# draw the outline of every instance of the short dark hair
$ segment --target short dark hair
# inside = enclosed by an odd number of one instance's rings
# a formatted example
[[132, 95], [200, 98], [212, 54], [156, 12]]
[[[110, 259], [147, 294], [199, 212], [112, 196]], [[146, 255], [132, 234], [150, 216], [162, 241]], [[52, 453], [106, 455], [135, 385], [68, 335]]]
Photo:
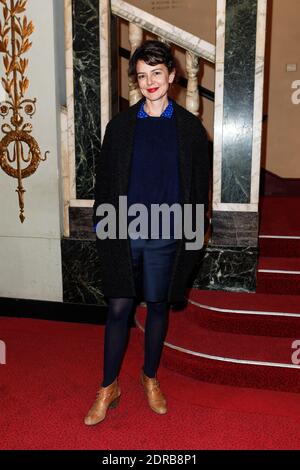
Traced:
[[153, 66], [159, 64], [164, 64], [167, 68], [170, 74], [176, 67], [176, 61], [171, 51], [171, 47], [161, 41], [155, 40], [145, 40], [135, 51], [131, 57], [129, 62], [128, 75], [131, 78], [135, 81], [137, 81], [137, 75], [136, 68], [138, 60], [142, 60], [148, 65]]

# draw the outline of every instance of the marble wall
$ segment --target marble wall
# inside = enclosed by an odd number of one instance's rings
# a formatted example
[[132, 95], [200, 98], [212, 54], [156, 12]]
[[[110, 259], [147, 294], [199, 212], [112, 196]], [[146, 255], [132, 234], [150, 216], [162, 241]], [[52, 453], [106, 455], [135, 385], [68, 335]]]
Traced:
[[212, 289], [222, 285], [222, 289], [246, 290], [255, 291], [258, 251], [258, 235], [259, 221], [258, 212], [263, 102], [264, 63], [266, 22], [266, 0], [217, 0], [216, 88], [215, 93], [214, 170], [213, 194], [212, 238], [200, 275], [200, 284]]
[[[245, 229], [243, 212], [258, 214], [262, 124], [265, 40], [266, 28], [266, 0], [217, 0], [218, 9], [217, 16], [216, 71], [214, 149], [213, 217], [216, 221], [216, 227], [214, 231], [219, 243], [222, 235], [218, 230], [219, 220], [223, 217], [228, 227], [231, 219], [231, 214], [240, 212], [240, 223], [235, 226], [240, 232], [240, 236], [233, 235], [232, 244], [238, 246], [238, 240], [244, 239], [243, 233]], [[252, 230], [257, 233], [258, 227], [258, 218], [254, 216], [252, 222]], [[228, 239], [228, 232], [223, 236]], [[235, 219], [239, 217], [236, 213]]]
[[92, 224], [92, 207], [94, 196], [94, 185], [96, 160], [99, 156], [102, 141], [107, 121], [119, 111], [118, 92], [118, 20], [110, 14], [109, 0], [65, 0], [66, 61], [67, 71], [67, 90], [68, 142], [69, 152], [65, 159], [65, 167], [69, 169], [69, 183], [66, 178], [65, 195], [69, 195], [69, 200], [63, 200], [67, 211], [64, 226], [64, 237], [61, 242], [63, 281], [63, 299], [67, 302], [94, 304], [103, 304], [98, 265], [98, 256], [95, 249], [95, 237]]
[[203, 252], [203, 256], [201, 262], [198, 267], [197, 273], [193, 283], [194, 288], [214, 290], [219, 290], [239, 292], [255, 292], [256, 286], [257, 249], [248, 247], [242, 248], [234, 247], [230, 248], [226, 247], [219, 247], [209, 246]]
[[263, 95], [267, 0], [217, 0], [217, 33], [216, 56], [215, 107], [214, 132], [214, 178], [213, 207], [214, 211], [231, 212], [258, 212], [263, 104]]
[[62, 240], [61, 244], [63, 255], [62, 267], [63, 275], [63, 302], [89, 304], [107, 305], [101, 291], [101, 280], [99, 272], [99, 259], [96, 250], [96, 242], [84, 239], [72, 238]]
[[[58, 77], [56, 73], [55, 15], [53, 0], [30, 0], [27, 4], [25, 13], [28, 21], [33, 21], [35, 29], [30, 39], [32, 46], [24, 56], [29, 61], [26, 73], [30, 84], [24, 98], [36, 99], [36, 111], [31, 119], [23, 113], [24, 123], [32, 125], [32, 137], [37, 140], [42, 154], [49, 151], [46, 161], [41, 162], [35, 173], [23, 181], [24, 189], [25, 219], [22, 225], [19, 219], [19, 208], [16, 190], [18, 183], [17, 179], [10, 177], [0, 169], [0, 195], [1, 199], [0, 212], [0, 297], [54, 301], [62, 301], [61, 238], [61, 229], [60, 224], [62, 209], [60, 202], [60, 139], [58, 113], [60, 107]], [[0, 141], [4, 136], [1, 125], [10, 123], [11, 113], [5, 120], [1, 119], [0, 127]], [[2, 65], [4, 56], [0, 53], [0, 77], [4, 75]], [[3, 22], [3, 7], [1, 3], [0, 18]], [[28, 164], [22, 164], [23, 169]], [[29, 151], [25, 146], [24, 151]]]
[[254, 94], [255, 69], [256, 35], [257, 9], [257, 0], [227, 0], [226, 5], [224, 76], [223, 119], [223, 140], [222, 171], [221, 202], [228, 203], [250, 203], [251, 179], [252, 149]]
[[100, 150], [101, 140], [101, 121], [100, 98], [100, 46], [99, 23], [99, 0], [72, 0], [73, 32], [73, 57], [74, 91], [75, 135], [76, 179], [76, 199], [94, 199], [94, 177], [95, 159]]

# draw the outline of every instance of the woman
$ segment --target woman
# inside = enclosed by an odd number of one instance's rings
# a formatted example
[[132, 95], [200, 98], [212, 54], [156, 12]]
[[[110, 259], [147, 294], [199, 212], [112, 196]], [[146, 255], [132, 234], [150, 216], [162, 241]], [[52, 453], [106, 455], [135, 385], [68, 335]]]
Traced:
[[128, 208], [137, 203], [143, 204], [148, 210], [148, 227], [138, 239], [131, 215], [126, 220], [129, 235], [125, 238], [118, 237], [102, 238], [98, 236], [96, 242], [101, 264], [103, 294], [108, 298], [108, 314], [105, 332], [103, 379], [96, 400], [85, 418], [85, 425], [95, 425], [105, 418], [107, 409], [117, 406], [121, 392], [118, 382], [118, 375], [128, 335], [128, 318], [135, 306], [141, 291], [147, 304], [147, 316], [145, 330], [144, 364], [141, 370], [141, 381], [151, 409], [161, 415], [167, 413], [167, 403], [156, 376], [167, 328], [170, 304], [184, 301], [187, 282], [199, 257], [200, 249], [188, 250], [186, 246], [187, 239], [184, 230], [181, 238], [175, 237], [175, 219], [171, 217], [168, 237], [163, 233], [161, 222], [155, 236], [150, 231], [151, 222], [150, 209], [152, 204], [178, 204], [182, 209], [185, 203], [192, 205], [194, 211], [192, 225], [195, 226], [196, 204], [203, 204], [207, 210], [209, 169], [206, 133], [199, 119], [168, 96], [169, 87], [173, 83], [176, 72], [174, 58], [168, 45], [156, 40], [147, 40], [137, 49], [130, 59], [128, 75], [135, 80], [143, 96], [135, 105], [113, 117], [107, 125], [96, 173], [94, 216], [94, 226], [98, 223], [97, 230], [102, 226], [96, 209], [104, 203], [112, 205], [116, 211], [116, 233], [119, 234], [120, 196], [126, 196]]

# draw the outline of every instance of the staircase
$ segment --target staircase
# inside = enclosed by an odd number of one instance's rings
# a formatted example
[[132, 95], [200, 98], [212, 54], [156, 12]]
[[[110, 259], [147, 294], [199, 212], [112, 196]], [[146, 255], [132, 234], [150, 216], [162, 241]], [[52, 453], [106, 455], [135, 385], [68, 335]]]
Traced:
[[[198, 116], [200, 107], [200, 99], [198, 81], [198, 77], [200, 69], [200, 59], [204, 60], [210, 63], [215, 63], [216, 49], [214, 45], [194, 35], [131, 4], [127, 2], [119, 0], [111, 0], [110, 5], [112, 14], [128, 22], [130, 50], [131, 55], [142, 43], [144, 31], [154, 34], [158, 40], [170, 44], [174, 44], [184, 51], [186, 60], [187, 89], [185, 107], [192, 113]], [[141, 94], [136, 84], [129, 80], [129, 106], [133, 105], [141, 98]]]
[[[171, 370], [204, 382], [242, 387], [300, 393], [300, 351], [298, 355], [300, 335], [300, 224], [297, 216], [300, 198], [269, 197], [264, 199], [261, 204], [260, 255], [257, 276], [257, 292], [252, 294], [191, 289], [186, 308], [178, 312], [171, 312], [168, 332], [161, 364]], [[136, 322], [141, 331], [144, 330], [146, 311], [145, 307], [139, 307], [136, 316]]]
[[[190, 294], [187, 307], [182, 311], [170, 314], [169, 328], [161, 363], [164, 367], [204, 382], [243, 387], [293, 392], [300, 392], [300, 365], [292, 363], [293, 344], [300, 336], [300, 297], [275, 295], [265, 294], [252, 294], [209, 291], [202, 291], [194, 289]], [[143, 331], [147, 309], [139, 306], [136, 317], [137, 326]], [[289, 311], [285, 310], [288, 303]]]

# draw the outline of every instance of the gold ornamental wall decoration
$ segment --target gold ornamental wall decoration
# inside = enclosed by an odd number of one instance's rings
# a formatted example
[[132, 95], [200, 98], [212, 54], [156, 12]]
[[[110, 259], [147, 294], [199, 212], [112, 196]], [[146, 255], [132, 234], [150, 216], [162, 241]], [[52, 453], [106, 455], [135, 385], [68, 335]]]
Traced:
[[4, 119], [11, 114], [10, 124], [6, 123], [1, 126], [1, 130], [4, 136], [0, 142], [0, 166], [6, 174], [17, 179], [18, 183], [17, 189], [20, 211], [19, 216], [21, 223], [25, 221], [24, 210], [24, 194], [23, 179], [32, 175], [37, 169], [40, 162], [46, 160], [48, 151], [42, 156], [37, 141], [30, 135], [32, 131], [32, 124], [24, 121], [24, 112], [31, 120], [36, 111], [36, 98], [32, 100], [23, 98], [29, 86], [29, 81], [25, 74], [28, 67], [29, 60], [21, 57], [33, 46], [29, 39], [34, 30], [32, 21], [28, 22], [27, 17], [23, 14], [26, 10], [27, 0], [0, 0], [0, 6], [3, 10], [3, 19], [0, 23], [0, 51], [3, 55], [3, 60], [5, 76], [1, 77], [2, 85], [8, 96], [8, 100], [0, 102], [0, 115]]

